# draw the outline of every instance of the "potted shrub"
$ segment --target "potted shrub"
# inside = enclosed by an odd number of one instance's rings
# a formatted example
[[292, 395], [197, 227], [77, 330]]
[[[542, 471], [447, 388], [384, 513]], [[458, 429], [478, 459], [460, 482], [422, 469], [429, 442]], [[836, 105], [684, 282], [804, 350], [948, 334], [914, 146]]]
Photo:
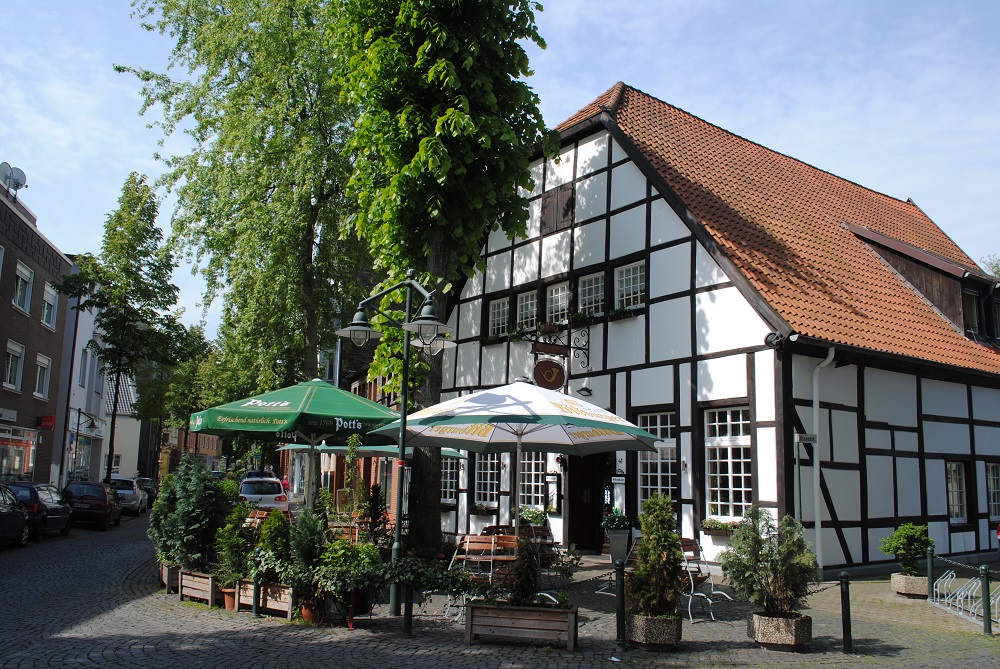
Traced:
[[920, 559], [925, 556], [928, 550], [934, 546], [934, 541], [929, 537], [927, 525], [917, 526], [911, 523], [903, 523], [890, 535], [882, 539], [879, 550], [888, 555], [894, 555], [902, 571], [891, 574], [891, 586], [896, 593], [906, 597], [918, 598], [927, 596], [928, 586], [926, 576], [921, 576], [917, 566]]
[[322, 622], [325, 605], [318, 583], [318, 568], [326, 542], [325, 523], [321, 515], [307, 508], [298, 517], [295, 525], [291, 527], [289, 543], [290, 547], [290, 557], [282, 580], [293, 588], [296, 593], [302, 619], [312, 623]]
[[632, 525], [631, 519], [624, 515], [620, 509], [615, 509], [602, 518], [602, 526], [607, 532], [609, 539], [611, 555], [611, 560], [613, 564], [619, 560], [627, 560], [629, 548], [629, 541]]
[[[523, 639], [565, 642], [567, 650], [575, 651], [578, 635], [578, 607], [569, 605], [565, 598], [553, 605], [538, 602], [538, 585], [540, 570], [537, 554], [530, 541], [521, 538], [518, 542], [515, 559], [508, 575], [500, 585], [504, 592], [489, 593], [487, 602], [471, 601], [466, 605], [466, 643], [470, 644], [480, 636], [500, 636]], [[491, 601], [505, 597], [507, 603], [501, 604]]]
[[635, 568], [626, 577], [626, 598], [629, 614], [626, 618], [626, 635], [629, 641], [651, 649], [675, 647], [681, 639], [681, 616], [677, 613], [683, 574], [683, 555], [671, 498], [655, 493], [644, 501], [639, 520], [642, 538], [637, 547]]
[[545, 510], [534, 506], [522, 505], [518, 511], [518, 518], [521, 523], [533, 526], [545, 526], [548, 520], [547, 515]]
[[290, 525], [284, 513], [273, 509], [260, 526], [259, 544], [251, 551], [249, 558], [249, 575], [252, 581], [241, 581], [239, 586], [237, 608], [253, 607], [253, 582], [259, 583], [261, 594], [260, 608], [283, 614], [286, 618], [291, 619], [294, 609], [294, 596], [293, 587], [281, 582], [287, 570], [290, 557]]
[[224, 607], [228, 610], [235, 610], [237, 588], [240, 580], [247, 578], [249, 571], [248, 554], [255, 541], [255, 532], [245, 522], [250, 510], [250, 505], [244, 502], [234, 507], [227, 518], [225, 523], [216, 533], [215, 549], [217, 562], [214, 572], [223, 595]]
[[797, 609], [803, 605], [812, 585], [819, 582], [819, 573], [815, 556], [805, 540], [802, 525], [793, 516], [785, 515], [776, 526], [771, 514], [752, 505], [731, 536], [729, 549], [721, 554], [720, 559], [723, 571], [737, 594], [762, 610], [748, 616], [748, 635], [764, 647], [788, 647], [798, 650], [808, 645], [812, 637], [811, 618], [800, 614]]
[[176, 514], [177, 494], [175, 482], [176, 478], [173, 474], [167, 474], [161, 482], [158, 496], [149, 514], [149, 523], [147, 535], [156, 548], [160, 581], [164, 586], [167, 593], [176, 593], [178, 584], [179, 564], [175, 554], [175, 542], [174, 544]]
[[325, 596], [327, 606], [347, 621], [349, 629], [353, 629], [354, 615], [370, 613], [375, 603], [377, 589], [384, 583], [383, 566], [379, 547], [371, 543], [356, 543], [343, 539], [339, 539], [325, 545], [316, 567], [316, 582], [318, 590]]
[[716, 536], [727, 537], [731, 536], [735, 528], [738, 524], [738, 521], [724, 521], [713, 518], [705, 518], [701, 524], [701, 528], [704, 533], [709, 536]]

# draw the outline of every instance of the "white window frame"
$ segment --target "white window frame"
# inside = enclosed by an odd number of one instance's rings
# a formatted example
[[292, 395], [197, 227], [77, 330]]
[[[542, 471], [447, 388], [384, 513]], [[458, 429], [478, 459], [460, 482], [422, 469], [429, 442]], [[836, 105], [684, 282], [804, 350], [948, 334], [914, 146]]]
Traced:
[[490, 337], [497, 337], [507, 334], [509, 325], [509, 298], [506, 297], [490, 301], [489, 306], [489, 327], [488, 332]]
[[578, 311], [582, 314], [587, 315], [601, 315], [604, 311], [604, 301], [605, 297], [604, 284], [604, 272], [581, 277], [578, 281], [577, 302]]
[[569, 318], [569, 286], [568, 282], [561, 282], [546, 287], [546, 322], [551, 323], [563, 323]]
[[977, 292], [970, 290], [962, 290], [963, 319], [965, 330], [974, 334], [978, 334], [982, 330], [979, 317], [979, 296]]
[[82, 350], [81, 355], [80, 364], [78, 372], [78, 386], [86, 388], [87, 375], [89, 367], [88, 364], [88, 357], [90, 352], [85, 346]]
[[1000, 520], [1000, 463], [991, 462], [986, 464], [986, 472], [987, 502], [989, 514], [991, 520]]
[[520, 329], [534, 329], [537, 325], [537, 291], [534, 290], [518, 294], [517, 299], [516, 327]]
[[37, 398], [42, 399], [48, 399], [51, 368], [51, 358], [37, 353], [35, 384], [33, 395]]
[[33, 287], [34, 271], [22, 262], [18, 261], [16, 266], [14, 288], [12, 302], [16, 308], [26, 313], [30, 313], [31, 295]]
[[500, 479], [500, 453], [476, 453], [476, 463], [474, 497], [474, 504], [496, 509], [499, 503]]
[[646, 297], [646, 279], [645, 262], [641, 261], [633, 264], [615, 268], [615, 307], [621, 309], [639, 307], [644, 305]]
[[58, 298], [58, 293], [50, 282], [45, 282], [43, 300], [43, 305], [41, 317], [41, 322], [52, 330], [56, 329]]
[[676, 501], [679, 497], [679, 482], [675, 468], [677, 460], [677, 434], [676, 413], [671, 411], [637, 415], [637, 426], [661, 438], [654, 445], [656, 451], [641, 451], [639, 457], [638, 487], [639, 493], [639, 511], [641, 512], [644, 501], [656, 493], [669, 496]]
[[968, 506], [966, 471], [965, 463], [956, 461], [945, 461], [946, 490], [949, 522], [953, 524], [963, 524], [968, 522]]
[[5, 359], [3, 383], [2, 384], [5, 389], [16, 391], [20, 391], [23, 373], [23, 368], [25, 352], [25, 347], [21, 344], [12, 340], [8, 340], [7, 345]]
[[706, 480], [707, 509], [709, 517], [731, 520], [742, 518], [746, 510], [753, 502], [753, 463], [750, 412], [749, 406], [706, 409], [705, 414]]
[[441, 470], [442, 474], [441, 483], [441, 502], [447, 504], [457, 504], [459, 480], [460, 462], [458, 458], [452, 457], [441, 457]]
[[540, 452], [530, 452], [522, 451], [518, 472], [519, 483], [518, 488], [518, 509], [522, 506], [528, 506], [542, 509], [546, 508], [548, 496], [547, 484], [545, 478], [547, 466], [547, 454]]

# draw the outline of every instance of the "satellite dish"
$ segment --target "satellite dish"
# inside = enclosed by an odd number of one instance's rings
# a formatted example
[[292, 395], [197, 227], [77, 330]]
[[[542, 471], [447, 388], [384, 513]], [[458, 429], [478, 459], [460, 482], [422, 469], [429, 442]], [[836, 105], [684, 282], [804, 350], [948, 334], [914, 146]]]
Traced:
[[11, 178], [12, 174], [12, 170], [10, 165], [6, 162], [2, 162], [0, 165], [0, 181], [4, 186], [5, 188], [9, 188], [8, 184]]
[[19, 168], [15, 167], [11, 169], [11, 183], [10, 187], [16, 191], [23, 187], [27, 187], [25, 172]]

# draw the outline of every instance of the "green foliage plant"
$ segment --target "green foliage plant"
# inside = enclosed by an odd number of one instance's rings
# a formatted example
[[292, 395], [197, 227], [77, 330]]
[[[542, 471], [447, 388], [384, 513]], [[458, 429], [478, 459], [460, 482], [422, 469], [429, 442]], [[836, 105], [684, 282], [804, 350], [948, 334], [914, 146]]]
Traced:
[[290, 541], [290, 525], [284, 513], [276, 509], [270, 512], [261, 524], [259, 541], [251, 556], [251, 577], [260, 582], [278, 582], [287, 570], [291, 554]]
[[369, 543], [354, 543], [345, 539], [340, 539], [327, 544], [319, 560], [317, 582], [319, 591], [344, 602], [348, 601], [350, 593], [373, 587], [381, 587], [385, 578], [380, 551], [376, 545]]
[[804, 604], [811, 586], [819, 582], [820, 578], [816, 558], [806, 541], [801, 523], [792, 516], [786, 515], [776, 524], [770, 512], [751, 505], [730, 538], [729, 549], [721, 553], [720, 560], [723, 571], [738, 596], [761, 608], [763, 616], [772, 617], [794, 617], [798, 615], [797, 609]]
[[175, 480], [176, 506], [171, 523], [173, 552], [183, 570], [206, 572], [214, 562], [215, 534], [227, 516], [227, 508], [220, 494], [216, 481], [207, 467], [193, 455], [185, 455], [181, 460]]
[[602, 518], [601, 525], [606, 530], [627, 530], [632, 528], [632, 522], [630, 518], [622, 513], [621, 509], [614, 509], [613, 511]]
[[534, 506], [522, 505], [518, 511], [518, 516], [521, 523], [526, 523], [532, 525], [543, 525], [547, 523], [548, 519], [545, 510]]
[[648, 617], [671, 617], [676, 615], [683, 575], [683, 556], [680, 539], [677, 533], [673, 503], [670, 497], [655, 493], [644, 501], [638, 518], [642, 536], [636, 552], [636, 561], [634, 569], [626, 575], [626, 600], [632, 614]]
[[218, 577], [222, 588], [234, 588], [239, 580], [247, 578], [249, 574], [249, 563], [248, 559], [251, 547], [255, 542], [255, 531], [245, 523], [252, 507], [247, 502], [241, 502], [234, 507], [227, 517], [224, 525], [217, 530], [215, 542], [216, 558], [217, 562], [214, 572]]
[[538, 585], [540, 577], [540, 567], [537, 554], [532, 545], [527, 539], [521, 538], [518, 542], [515, 559], [505, 583], [509, 588], [509, 603], [514, 606], [530, 606], [535, 602], [538, 591]]
[[929, 549], [934, 547], [934, 541], [929, 537], [927, 524], [918, 526], [911, 523], [903, 523], [890, 535], [882, 539], [880, 545], [880, 550], [887, 555], [894, 555], [904, 575], [919, 576], [917, 565], [919, 560], [924, 557]]
[[317, 584], [318, 570], [326, 543], [326, 524], [322, 515], [310, 509], [304, 509], [290, 529], [290, 559], [282, 581], [294, 587], [302, 598], [309, 601], [316, 601], [319, 596], [319, 589]]
[[156, 548], [158, 559], [163, 564], [174, 565], [178, 564], [174, 539], [177, 533], [175, 526], [177, 519], [176, 513], [177, 499], [176, 476], [169, 472], [160, 481], [157, 498], [149, 514], [149, 525], [147, 531], [147, 535]]

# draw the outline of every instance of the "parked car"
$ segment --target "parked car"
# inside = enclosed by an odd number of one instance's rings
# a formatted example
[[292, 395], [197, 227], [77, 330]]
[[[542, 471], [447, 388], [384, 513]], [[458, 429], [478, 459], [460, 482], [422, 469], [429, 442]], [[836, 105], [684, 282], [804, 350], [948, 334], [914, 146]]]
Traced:
[[74, 523], [83, 522], [96, 523], [102, 531], [106, 531], [109, 524], [120, 525], [122, 513], [121, 499], [116, 490], [110, 485], [103, 482], [85, 481], [74, 481], [69, 484], [64, 491], [64, 495], [73, 510]]
[[23, 504], [12, 490], [5, 485], [0, 484], [0, 540], [9, 540], [15, 547], [23, 547], [28, 543], [29, 535], [28, 513]]
[[32, 539], [39, 541], [46, 532], [58, 531], [63, 536], [69, 535], [72, 524], [72, 509], [63, 496], [55, 486], [47, 483], [21, 482], [7, 484], [24, 505], [29, 514], [29, 526]]
[[247, 478], [240, 483], [239, 501], [246, 501], [254, 504], [260, 508], [273, 508], [285, 511], [289, 508], [287, 496], [279, 479], [269, 477]]
[[148, 506], [151, 507], [155, 501], [157, 494], [157, 489], [152, 478], [144, 477], [138, 477], [136, 480], [142, 489], [146, 491], [148, 498]]
[[148, 505], [148, 495], [144, 489], [139, 486], [137, 479], [112, 477], [111, 484], [115, 489], [120, 497], [123, 511], [127, 511], [136, 516], [146, 512]]

